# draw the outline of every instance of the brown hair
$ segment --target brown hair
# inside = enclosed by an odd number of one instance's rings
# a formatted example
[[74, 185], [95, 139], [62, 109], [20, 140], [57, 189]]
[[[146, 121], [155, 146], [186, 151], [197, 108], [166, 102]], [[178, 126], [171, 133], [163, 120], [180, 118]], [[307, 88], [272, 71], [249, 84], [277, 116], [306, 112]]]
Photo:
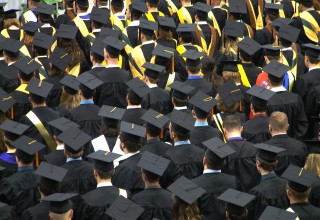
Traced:
[[217, 107], [217, 109], [221, 112], [231, 113], [235, 113], [239, 108], [239, 102], [236, 103], [229, 107], [226, 106], [223, 101], [219, 94], [218, 93], [215, 99], [218, 100]]
[[196, 201], [190, 205], [180, 199], [176, 196], [174, 194], [173, 199], [173, 220], [201, 220], [202, 218], [200, 214], [200, 210]]
[[78, 106], [79, 106], [80, 102], [80, 96], [77, 92], [75, 95], [72, 95], [68, 93], [63, 89], [62, 92], [62, 94], [60, 98], [60, 106], [64, 106], [67, 110], [70, 110]]
[[222, 48], [221, 46], [221, 49], [222, 53], [228, 56], [232, 56], [231, 48], [235, 51], [237, 51], [238, 47], [237, 44], [238, 40], [237, 39], [235, 40], [231, 38], [227, 37], [222, 39], [224, 39], [224, 43]]
[[30, 35], [25, 32], [24, 35], [24, 42], [25, 46], [30, 47], [32, 47], [33, 43], [33, 36]]
[[58, 47], [59, 47], [72, 56], [72, 58], [70, 62], [69, 63], [70, 66], [72, 67], [83, 61], [84, 61], [84, 55], [82, 51], [77, 43], [74, 39], [70, 40], [62, 39], [64, 38], [59, 38], [58, 41]]
[[239, 72], [224, 71], [222, 72], [223, 78], [225, 82], [232, 81], [236, 83], [241, 83], [241, 77]]
[[171, 31], [168, 31], [161, 28], [159, 28], [158, 36], [157, 39], [160, 40], [173, 40], [173, 35]]
[[282, 112], [276, 111], [272, 113], [269, 118], [269, 123], [272, 129], [273, 130], [277, 132], [281, 132], [289, 130], [288, 129], [288, 119], [286, 114]]
[[272, 162], [273, 163], [267, 162], [265, 161], [260, 158], [258, 157], [260, 156], [256, 156], [256, 160], [259, 161], [260, 165], [259, 163], [259, 167], [260, 167], [264, 170], [270, 172], [274, 171], [277, 165], [278, 161]]
[[286, 186], [287, 190], [289, 190], [291, 193], [293, 198], [297, 200], [306, 200], [304, 199], [308, 198], [309, 194], [311, 190], [311, 189], [310, 187], [307, 191], [303, 192], [298, 192], [293, 189], [287, 184]]
[[4, 20], [3, 29], [6, 29], [13, 25], [17, 27], [18, 28], [20, 28], [20, 23], [18, 19], [16, 18], [9, 18], [11, 19], [6, 19]]
[[61, 70], [55, 66], [53, 64], [52, 67], [50, 71], [48, 73], [49, 77], [59, 76], [63, 77], [67, 74], [66, 72]]
[[320, 158], [320, 154], [316, 154], [312, 153], [313, 154], [309, 154], [306, 160], [306, 162], [304, 168], [305, 169], [313, 172], [318, 174], [319, 176], [320, 174], [320, 162], [319, 164]]

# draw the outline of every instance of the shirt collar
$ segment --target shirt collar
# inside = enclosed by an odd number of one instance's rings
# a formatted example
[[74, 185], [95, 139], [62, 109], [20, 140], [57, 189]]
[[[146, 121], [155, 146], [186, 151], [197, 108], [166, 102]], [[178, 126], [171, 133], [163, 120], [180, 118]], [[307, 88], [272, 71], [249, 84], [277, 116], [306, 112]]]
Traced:
[[193, 76], [188, 76], [188, 80], [200, 79], [203, 77], [200, 75], [197, 75]]
[[140, 22], [139, 20], [133, 20], [135, 21], [131, 21], [129, 25], [130, 26], [139, 26]]
[[113, 186], [111, 182], [105, 182], [97, 184], [97, 188], [104, 187]]
[[190, 144], [192, 143], [188, 140], [186, 141], [179, 141], [173, 144], [175, 145], [173, 146], [177, 146]]
[[231, 137], [226, 140], [228, 141], [230, 141], [237, 140], [235, 141], [240, 140], [246, 140], [244, 139], [240, 136], [233, 136], [235, 137]]
[[64, 144], [61, 144], [57, 146], [56, 149], [57, 150], [64, 150]]
[[180, 107], [174, 107], [175, 110], [183, 110], [187, 109], [187, 106], [184, 106]]
[[145, 142], [148, 144], [158, 142], [161, 140], [158, 138], [152, 138], [154, 139], [150, 139]]
[[43, 28], [47, 28], [52, 27], [49, 23], [45, 23], [40, 27]]
[[81, 100], [80, 103], [80, 105], [87, 104], [94, 104], [93, 100]]
[[118, 67], [119, 69], [119, 65], [117, 64], [109, 64], [111, 65], [107, 65], [106, 68], [111, 68]]
[[205, 169], [203, 172], [203, 174], [217, 173], [221, 173], [221, 170]]
[[267, 117], [267, 114], [265, 113], [256, 113], [258, 114], [254, 114], [252, 117], [252, 118], [261, 117]]
[[82, 158], [80, 157], [78, 158], [67, 158], [67, 162], [66, 160], [67, 164], [69, 162], [82, 160]]
[[274, 92], [278, 92], [287, 91], [287, 89], [282, 86], [278, 87], [272, 88], [270, 90]]
[[115, 161], [122, 161], [129, 158], [130, 157], [139, 153], [141, 151], [136, 151], [138, 152], [129, 153], [122, 156], [116, 159]]
[[221, 6], [215, 6], [212, 8], [221, 8]]
[[277, 176], [276, 175], [274, 172], [272, 172], [261, 176], [261, 181], [263, 181], [267, 179], [269, 179]]
[[195, 23], [199, 25], [206, 24], [208, 23], [206, 21], [199, 21]]
[[34, 167], [32, 166], [21, 166], [23, 167], [18, 167], [18, 172], [25, 171], [34, 170]]
[[96, 29], [92, 30], [92, 34], [93, 33], [101, 32], [101, 29]]
[[315, 69], [320, 69], [320, 67], [318, 66], [314, 66], [316, 67], [312, 67], [308, 69], [309, 72]]
[[80, 17], [81, 16], [87, 16], [89, 14], [87, 12], [84, 12], [76, 14]]
[[47, 55], [39, 55], [41, 56], [37, 56], [36, 58], [47, 58]]
[[103, 67], [105, 68], [106, 66], [102, 64], [96, 64], [92, 66], [92, 69], [96, 68]]
[[154, 40], [148, 40], [150, 41], [146, 41], [142, 43], [142, 45], [149, 44], [151, 44], [155, 42]]
[[306, 11], [311, 11], [316, 10], [314, 9], [316, 8], [312, 7], [305, 10]]
[[131, 105], [126, 107], [128, 108], [126, 109], [137, 109], [141, 108], [141, 105]]
[[292, 51], [294, 50], [290, 47], [284, 47], [286, 48], [282, 48], [281, 51]]
[[195, 127], [208, 126], [208, 122], [195, 122], [195, 126], [194, 124]]
[[151, 84], [147, 86], [150, 88], [155, 88], [159, 86], [156, 84]]

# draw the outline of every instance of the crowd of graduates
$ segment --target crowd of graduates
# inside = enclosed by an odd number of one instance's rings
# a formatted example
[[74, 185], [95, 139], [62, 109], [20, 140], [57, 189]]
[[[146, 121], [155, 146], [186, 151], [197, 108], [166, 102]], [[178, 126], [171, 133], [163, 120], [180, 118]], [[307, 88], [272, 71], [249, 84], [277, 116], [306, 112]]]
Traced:
[[83, 220], [154, 220], [277, 220], [320, 220], [320, 45], [320, 4], [318, 0], [282, 0], [278, 1], [252, 0], [76, 0], [49, 1], [27, 0], [27, 9], [17, 16], [18, 9], [7, 7], [5, 2], [0, 4], [0, 220], [20, 219], [25, 220]]

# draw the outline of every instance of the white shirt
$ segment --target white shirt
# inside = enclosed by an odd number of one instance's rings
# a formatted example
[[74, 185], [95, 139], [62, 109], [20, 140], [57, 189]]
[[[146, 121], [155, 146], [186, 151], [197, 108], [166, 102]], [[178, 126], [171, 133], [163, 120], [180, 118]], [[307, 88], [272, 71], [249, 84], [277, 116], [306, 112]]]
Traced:
[[102, 64], [96, 64], [92, 66], [92, 69], [100, 67], [106, 67]]
[[203, 24], [207, 24], [207, 22], [205, 21], [199, 21], [195, 23], [199, 25]]
[[282, 86], [280, 87], [271, 88], [270, 90], [274, 92], [278, 92], [287, 91], [287, 89]]
[[102, 187], [112, 186], [112, 183], [110, 182], [105, 182], [97, 184], [97, 188]]
[[154, 40], [150, 40], [150, 41], [143, 42], [142, 45], [149, 44], [151, 44], [155, 42]]
[[120, 157], [115, 160], [117, 162], [125, 160], [136, 154], [137, 154], [141, 151], [136, 151], [138, 152], [130, 153], [126, 154]]
[[57, 150], [63, 150], [64, 148], [64, 144], [61, 144], [57, 146], [56, 149]]
[[187, 109], [187, 106], [182, 106], [184, 107], [174, 107], [175, 110], [182, 110]]
[[140, 22], [139, 20], [133, 20], [135, 21], [131, 21], [129, 25], [130, 26], [139, 26]]
[[117, 64], [111, 64], [107, 66], [106, 67], [106, 68], [110, 68], [119, 67], [119, 65]]
[[318, 66], [314, 66], [316, 67], [312, 67], [308, 69], [309, 73], [310, 71], [316, 69], [320, 69], [320, 67]]
[[157, 84], [152, 84], [148, 85], [149, 88], [153, 88], [158, 87]]
[[101, 29], [96, 29], [92, 30], [92, 33], [96, 33], [101, 32]]
[[131, 105], [126, 107], [128, 108], [126, 109], [136, 109], [141, 108], [141, 105]]

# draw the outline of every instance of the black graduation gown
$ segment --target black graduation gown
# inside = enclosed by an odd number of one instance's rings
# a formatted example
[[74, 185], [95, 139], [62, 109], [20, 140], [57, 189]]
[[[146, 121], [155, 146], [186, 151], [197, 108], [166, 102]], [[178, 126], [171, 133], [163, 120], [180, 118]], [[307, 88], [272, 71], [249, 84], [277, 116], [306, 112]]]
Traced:
[[93, 165], [85, 161], [81, 160], [74, 160], [76, 161], [71, 161], [66, 163], [61, 167], [68, 170], [66, 175], [61, 184], [61, 192], [64, 193], [77, 193], [80, 195], [82, 195], [96, 188], [96, 181], [93, 175]]
[[20, 220], [49, 220], [50, 204], [50, 202], [42, 201], [34, 206], [29, 208], [24, 211], [20, 217]]
[[62, 92], [62, 85], [58, 82], [64, 77], [62, 76], [56, 76], [52, 77], [49, 77], [45, 79], [48, 82], [54, 85], [50, 92], [46, 100], [47, 106], [51, 108], [56, 108], [60, 103], [60, 99]]
[[265, 142], [267, 144], [278, 147], [286, 149], [286, 150], [278, 154], [278, 163], [275, 171], [278, 176], [281, 176], [282, 174], [287, 168], [290, 164], [301, 167], [304, 167], [305, 162], [307, 154], [307, 149], [305, 144], [292, 138], [285, 134], [280, 134], [272, 137], [269, 141]]
[[19, 30], [17, 29], [7, 29], [9, 37], [12, 39], [14, 39], [20, 41], [20, 37], [22, 33], [20, 29]]
[[119, 196], [119, 189], [113, 186], [106, 186], [102, 187], [99, 187], [89, 192], [82, 196], [81, 197], [76, 207], [74, 219], [79, 220], [101, 220], [99, 219], [107, 220], [111, 220], [111, 217], [107, 216], [105, 213], [106, 211], [111, 205]]
[[66, 156], [64, 155], [64, 151], [62, 150], [56, 150], [44, 156], [44, 161], [45, 161], [50, 164], [56, 165], [57, 166], [61, 166], [65, 164], [66, 162]]
[[7, 178], [3, 179], [0, 183], [0, 201], [5, 203], [16, 207], [17, 214], [20, 215], [24, 210], [37, 204], [40, 197], [38, 190], [37, 181], [37, 177], [34, 173], [34, 170], [27, 170], [23, 171], [20, 171]]
[[242, 65], [248, 79], [251, 86], [254, 86], [256, 84], [256, 80], [258, 76], [262, 71], [263, 70], [255, 65], [256, 64], [250, 63], [243, 63]]
[[[281, 4], [283, 5], [283, 10], [285, 17], [285, 18], [289, 18], [291, 19], [294, 13], [294, 9], [295, 10], [293, 6], [291, 1], [289, 0], [281, 0]], [[295, 9], [298, 10], [298, 8]]]
[[260, 179], [260, 175], [256, 168], [256, 160], [255, 160], [257, 149], [253, 147], [253, 144], [242, 139], [238, 139], [234, 140], [227, 140], [227, 144], [235, 150], [236, 152], [228, 157], [226, 166], [222, 170], [222, 172], [232, 175], [238, 178], [240, 182], [243, 186], [245, 191], [247, 191], [255, 186], [259, 183]]
[[150, 93], [143, 97], [143, 100], [141, 104], [142, 108], [146, 109], [147, 110], [151, 108], [152, 109], [156, 111], [165, 115], [172, 111], [172, 104], [170, 94], [168, 91], [158, 87], [153, 87], [155, 88], [151, 88], [151, 92]]
[[[295, 83], [294, 88], [294, 92], [298, 94], [299, 94], [305, 104], [308, 97], [308, 92], [310, 89], [311, 88], [320, 84], [320, 69], [315, 69], [306, 73], [299, 78]], [[308, 107], [311, 108], [311, 106], [306, 106], [306, 112], [308, 112], [307, 109]]]
[[49, 59], [46, 55], [46, 57], [37, 57], [38, 59], [41, 63], [47, 73], [48, 73], [50, 69], [50, 64]]
[[126, 109], [126, 110], [123, 116], [122, 121], [125, 121], [131, 123], [132, 123], [143, 126], [144, 122], [141, 118], [143, 114], [147, 111], [143, 108], [133, 108], [131, 109]]
[[18, 220], [19, 218], [16, 212], [16, 208], [13, 206], [6, 206], [1, 208], [0, 209], [0, 214], [1, 212], [0, 219], [1, 220]]
[[13, 106], [14, 112], [14, 119], [15, 121], [19, 121], [22, 115], [24, 115], [28, 113], [32, 108], [32, 106], [29, 100], [29, 94], [15, 90], [9, 95], [13, 97], [16, 102], [15, 103]]
[[119, 162], [119, 165], [115, 168], [115, 172], [113, 176], [112, 177], [112, 184], [117, 187], [123, 189], [127, 190], [127, 194], [129, 199], [134, 195], [138, 193], [144, 189], [144, 183], [141, 177], [141, 168], [137, 166], [137, 165], [140, 160], [142, 155], [141, 153], [137, 153]]
[[0, 88], [1, 88], [8, 93], [12, 93], [20, 84], [18, 77], [18, 70], [15, 66], [11, 65], [10, 66], [3, 64], [1, 66], [0, 64], [1, 69], [0, 70]]
[[[160, 11], [156, 12], [151, 12], [152, 15], [156, 22], [158, 22], [158, 16], [160, 16]], [[144, 19], [148, 20], [147, 16], [144, 14], [143, 14], [141, 18]]]
[[170, 17], [171, 15], [168, 8], [168, 2], [167, 4], [166, 0], [159, 0], [158, 10], [165, 14], [165, 16], [169, 16]]
[[295, 203], [290, 205], [290, 207], [298, 216], [300, 220], [318, 220], [320, 217], [320, 209], [312, 205], [308, 202], [303, 202], [305, 203]]
[[260, 184], [251, 189], [248, 193], [256, 196], [253, 202], [250, 203], [251, 205], [249, 209], [249, 215], [248, 219], [254, 220], [259, 218], [264, 210], [268, 205], [282, 209], [286, 209], [289, 207], [290, 203], [286, 193], [286, 186], [287, 180], [277, 177], [275, 173], [270, 173], [268, 177], [260, 182]]
[[50, 26], [45, 26], [47, 27], [41, 27], [39, 32], [52, 36], [54, 35], [54, 27]]
[[[189, 13], [191, 18], [192, 18], [192, 23], [196, 22], [195, 21], [195, 16], [194, 18], [195, 10], [192, 6], [186, 6], [188, 7], [183, 7], [186, 8]], [[178, 16], [176, 12], [172, 14], [172, 18], [173, 18], [177, 26], [181, 23]]]
[[177, 45], [176, 41], [172, 40], [157, 39], [157, 41], [156, 39], [157, 44], [167, 47], [174, 49], [176, 49]]
[[306, 133], [308, 129], [308, 121], [305, 113], [304, 106], [304, 105], [300, 96], [296, 94], [288, 92], [289, 91], [279, 91], [281, 92], [276, 92], [276, 94], [271, 97], [268, 101], [268, 115], [270, 115], [275, 111], [285, 112], [288, 118], [289, 125], [288, 134], [289, 136], [294, 138], [301, 139]]
[[261, 45], [272, 44], [273, 42], [273, 37], [271, 32], [269, 32], [269, 31], [265, 26], [263, 29], [256, 31], [254, 38], [254, 40], [258, 42]]
[[5, 177], [8, 177], [12, 175], [17, 172], [17, 165], [14, 153], [4, 153], [0, 154], [0, 167], [4, 167], [5, 169], [6, 170], [0, 171], [0, 180]]
[[223, 173], [206, 173], [192, 180], [194, 182], [199, 186], [205, 190], [206, 190], [205, 194], [201, 196], [198, 200], [198, 205], [200, 209], [201, 214], [207, 219], [225, 219], [225, 209], [226, 203], [221, 200], [217, 199], [220, 195], [228, 189], [233, 189], [242, 191], [242, 187], [239, 181], [233, 176]]
[[147, 151], [160, 156], [164, 155], [168, 150], [172, 148], [172, 145], [170, 145], [162, 141], [158, 138], [153, 139], [147, 140], [145, 145], [141, 148], [140, 152], [142, 153], [146, 151]]
[[184, 82], [187, 84], [191, 86], [195, 87], [195, 91], [194, 89], [191, 95], [193, 96], [199, 90], [210, 96], [215, 97], [216, 93], [216, 92], [212, 83], [208, 82], [206, 79], [202, 78], [197, 78], [195, 79], [188, 79]]
[[128, 37], [129, 40], [132, 46], [132, 48], [133, 48], [139, 45], [140, 43], [138, 36], [138, 26], [128, 26], [126, 29]]
[[206, 149], [206, 147], [201, 143], [203, 142], [213, 138], [216, 137], [220, 139], [221, 139], [221, 134], [218, 129], [212, 127], [208, 125], [209, 126], [195, 126], [190, 132], [190, 142], [194, 145], [198, 147], [199, 147], [205, 151]]
[[125, 84], [130, 78], [129, 72], [126, 71], [117, 67], [113, 67], [109, 68], [105, 68], [105, 70], [97, 73], [97, 77], [103, 81], [104, 83], [97, 88], [96, 91], [94, 98], [94, 102], [99, 106], [106, 105], [113, 106], [121, 108], [125, 108], [127, 105], [126, 98], [128, 86]]
[[220, 8], [214, 8], [210, 11], [212, 11], [215, 17], [221, 31], [221, 33], [224, 28], [225, 24], [225, 23], [227, 19], [227, 11]]
[[170, 220], [172, 219], [172, 193], [164, 189], [160, 188], [146, 188], [146, 189], [139, 193], [133, 196], [132, 201], [138, 205], [145, 209], [141, 216], [137, 219], [142, 220], [161, 219]]
[[71, 22], [70, 18], [66, 15], [66, 13], [59, 15], [55, 20], [55, 22], [53, 26], [57, 29], [59, 29], [60, 25], [63, 24], [67, 24]]
[[166, 188], [180, 177], [183, 175], [184, 176], [189, 179], [195, 178], [201, 175], [203, 171], [203, 165], [202, 163], [204, 154], [203, 150], [191, 144], [185, 144], [176, 146], [167, 151], [163, 157], [170, 160], [170, 164], [161, 178], [160, 181], [162, 188]]
[[320, 208], [320, 180], [319, 175], [314, 183], [313, 183], [311, 187], [311, 191], [309, 195], [309, 202], [313, 205], [319, 208]]
[[269, 118], [265, 115], [259, 115], [255, 116], [250, 120], [244, 123], [243, 126], [242, 137], [254, 144], [262, 143], [267, 141], [271, 139], [271, 135], [269, 131]]

